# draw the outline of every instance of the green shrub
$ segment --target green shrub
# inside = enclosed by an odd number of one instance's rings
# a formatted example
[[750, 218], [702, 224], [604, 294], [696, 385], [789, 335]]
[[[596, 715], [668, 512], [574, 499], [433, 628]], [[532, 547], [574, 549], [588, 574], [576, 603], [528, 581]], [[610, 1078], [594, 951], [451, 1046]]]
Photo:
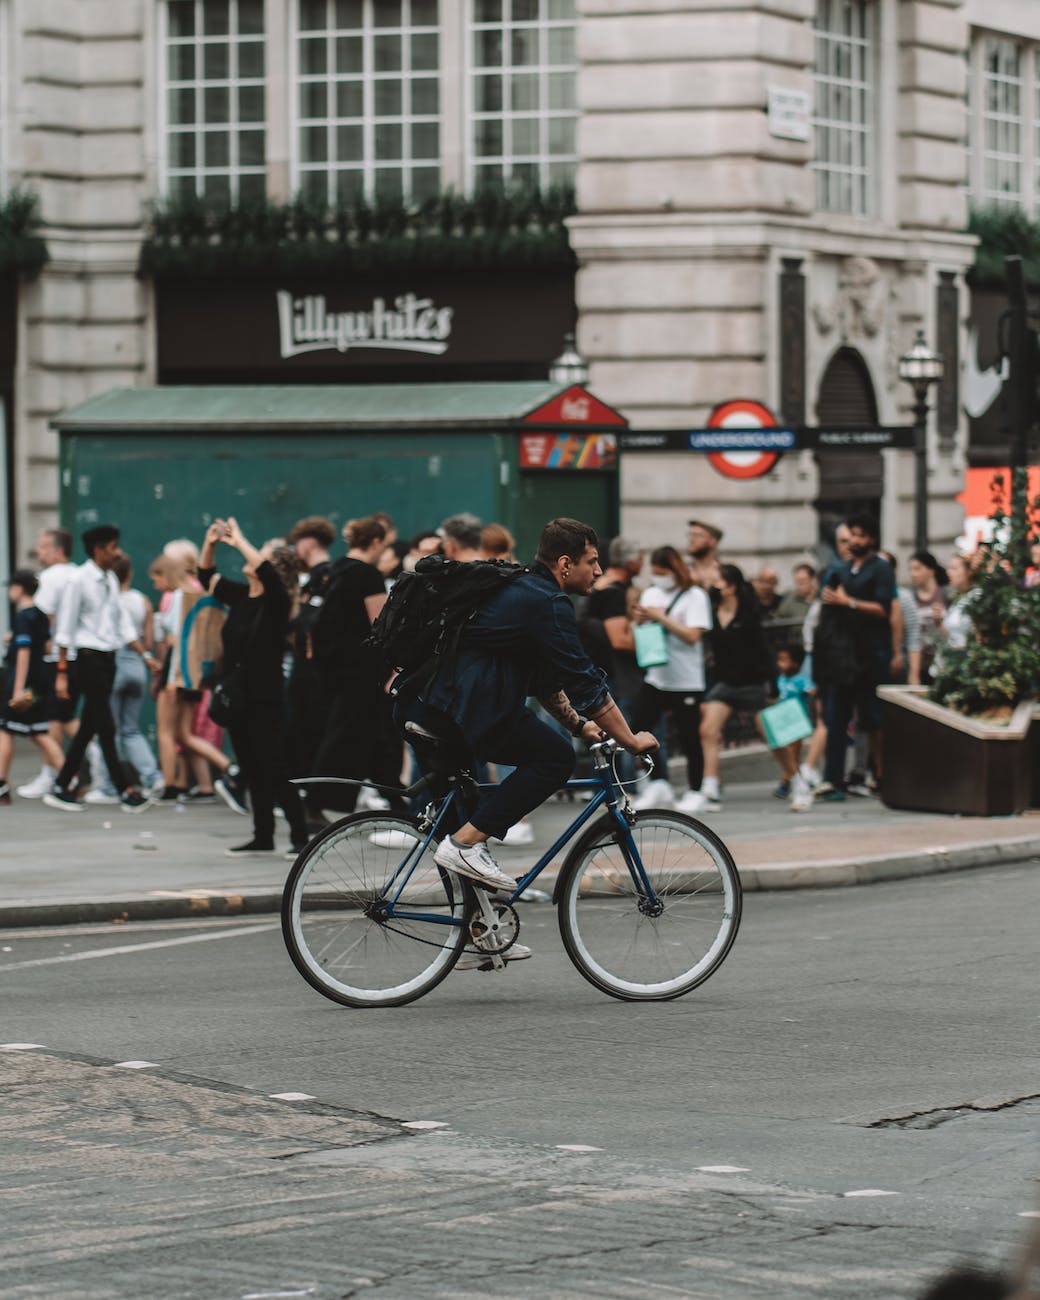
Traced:
[[26, 191], [14, 189], [0, 201], [0, 273], [14, 273], [34, 276], [47, 264], [49, 257], [46, 242], [40, 233], [41, 221], [37, 196]]
[[[1026, 470], [1014, 470], [1010, 514], [1006, 513], [998, 498], [992, 518], [994, 523], [992, 540], [983, 544], [975, 561], [976, 575], [973, 585], [960, 599], [967, 601], [973, 627], [963, 650], [941, 645], [937, 653], [929, 695], [934, 700], [967, 715], [1006, 713], [1020, 702], [1040, 695], [1040, 586], [1025, 586], [1031, 536], [1035, 535], [1040, 502], [1028, 503]], [[998, 475], [993, 484], [998, 491], [1001, 480]]]
[[574, 267], [575, 263], [564, 221], [575, 210], [573, 190], [566, 188], [537, 190], [494, 185], [467, 197], [448, 191], [413, 205], [400, 201], [359, 202], [333, 208], [299, 197], [289, 202], [216, 206], [196, 198], [159, 204], [149, 219], [139, 265], [141, 275], [235, 276], [260, 272], [275, 273], [430, 269]]

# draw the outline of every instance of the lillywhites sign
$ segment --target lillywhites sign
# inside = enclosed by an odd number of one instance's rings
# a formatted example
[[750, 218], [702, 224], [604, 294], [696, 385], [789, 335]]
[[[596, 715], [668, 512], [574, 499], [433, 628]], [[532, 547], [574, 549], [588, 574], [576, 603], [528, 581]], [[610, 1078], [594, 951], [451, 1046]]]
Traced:
[[306, 353], [329, 350], [345, 353], [354, 348], [368, 348], [442, 355], [449, 347], [454, 307], [437, 307], [432, 299], [419, 297], [411, 292], [398, 296], [389, 303], [381, 297], [375, 297], [369, 310], [330, 312], [323, 294], [298, 297], [280, 289], [277, 293], [277, 305], [281, 358], [286, 359]]

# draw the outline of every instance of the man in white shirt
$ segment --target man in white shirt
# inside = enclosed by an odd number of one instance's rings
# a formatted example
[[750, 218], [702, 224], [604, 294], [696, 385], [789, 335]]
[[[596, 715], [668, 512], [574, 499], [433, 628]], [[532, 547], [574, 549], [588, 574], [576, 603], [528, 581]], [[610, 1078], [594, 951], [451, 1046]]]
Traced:
[[74, 650], [83, 705], [80, 724], [51, 792], [43, 797], [48, 806], [68, 811], [82, 810], [74, 785], [89, 740], [97, 736], [113, 785], [120, 792], [123, 811], [138, 812], [148, 806], [149, 800], [127, 782], [116, 746], [114, 721], [109, 700], [116, 672], [116, 651], [127, 645], [141, 655], [150, 666], [154, 661], [137, 639], [136, 630], [120, 597], [120, 585], [112, 569], [119, 554], [119, 530], [112, 525], [98, 525], [83, 533], [83, 545], [90, 559], [79, 567], [63, 593], [57, 615], [53, 638], [58, 656], [55, 690], [59, 700], [69, 699], [69, 657]]
[[[74, 538], [67, 530], [56, 528], [41, 531], [36, 546], [36, 556], [41, 567], [34, 603], [50, 620], [52, 632], [62, 595], [79, 568], [71, 560]], [[69, 700], [59, 701], [54, 693], [54, 675], [57, 658], [52, 646], [44, 656], [48, 674], [48, 690], [44, 705], [51, 738], [60, 749], [65, 738], [73, 736], [78, 726], [76, 714], [78, 701], [74, 662], [70, 656]], [[58, 770], [45, 765], [33, 780], [18, 788], [18, 795], [25, 798], [41, 798], [51, 790]]]

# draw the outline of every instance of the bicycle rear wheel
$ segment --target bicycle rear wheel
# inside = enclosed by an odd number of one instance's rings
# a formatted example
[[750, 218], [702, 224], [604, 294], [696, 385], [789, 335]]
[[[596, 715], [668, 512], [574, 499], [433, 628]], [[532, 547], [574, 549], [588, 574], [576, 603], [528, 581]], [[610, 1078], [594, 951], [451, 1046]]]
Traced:
[[395, 872], [424, 837], [408, 818], [391, 814], [361, 813], [336, 822], [308, 845], [292, 868], [282, 894], [282, 930], [287, 949], [298, 970], [315, 989], [335, 1002], [354, 1007], [395, 1006], [414, 1000], [435, 987], [452, 969], [465, 943], [466, 887], [434, 863], [432, 850], [414, 862], [395, 909], [429, 918], [417, 919], [385, 914], [386, 898], [396, 893]]
[[630, 831], [657, 901], [648, 900], [637, 887], [619, 845], [617, 825], [610, 816], [597, 820], [568, 855], [557, 885], [558, 917], [563, 942], [571, 960], [584, 977], [607, 994], [625, 1000], [670, 1000], [689, 992], [717, 970], [735, 940], [741, 916], [742, 892], [737, 868], [724, 844], [711, 830], [691, 818], [666, 810], [640, 814]]

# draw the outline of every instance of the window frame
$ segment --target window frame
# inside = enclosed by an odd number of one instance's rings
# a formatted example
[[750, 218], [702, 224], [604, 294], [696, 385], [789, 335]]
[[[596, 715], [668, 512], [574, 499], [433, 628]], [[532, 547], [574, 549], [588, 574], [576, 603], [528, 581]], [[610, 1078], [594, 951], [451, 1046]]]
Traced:
[[[579, 18], [576, 2], [571, 18], [553, 20], [547, 13], [550, 0], [538, 0], [540, 12], [536, 21], [510, 20], [477, 22], [475, 0], [465, 0], [463, 35], [465, 46], [462, 59], [463, 101], [464, 176], [467, 191], [474, 192], [480, 172], [498, 171], [498, 178], [507, 185], [513, 180], [513, 170], [516, 165], [537, 167], [537, 183], [542, 189], [552, 184], [574, 184], [580, 159], [577, 137], [580, 115], [577, 94], [580, 65], [576, 50], [571, 65], [553, 64], [547, 51], [551, 30], [570, 28], [577, 42]], [[502, 83], [502, 107], [496, 113], [476, 110], [476, 85], [478, 76], [491, 74], [490, 65], [477, 65], [475, 53], [477, 31], [500, 28], [504, 45], [516, 27], [537, 31], [539, 43], [538, 63], [513, 65], [503, 48]], [[518, 69], [528, 69], [537, 76], [539, 98], [536, 109], [525, 112], [506, 107], [507, 78]], [[529, 119], [537, 124], [539, 140], [537, 154], [514, 154], [507, 136], [514, 122]], [[549, 77], [566, 71], [572, 75], [574, 87], [574, 107], [554, 112], [549, 105]], [[503, 130], [503, 147], [500, 155], [480, 155], [477, 151], [476, 134], [479, 121], [500, 120]], [[569, 120], [574, 124], [574, 149], [570, 154], [552, 154], [549, 137], [552, 119]], [[563, 166], [571, 173], [563, 180], [552, 180], [550, 169]], [[512, 0], [502, 0], [504, 10]]]
[[[377, 198], [376, 173], [394, 169], [403, 173], [403, 197], [405, 202], [413, 202], [412, 176], [417, 169], [437, 172], [436, 193], [445, 184], [443, 98], [444, 56], [445, 50], [443, 8], [454, 0], [438, 0], [436, 27], [432, 29], [437, 45], [437, 66], [417, 71], [410, 66], [410, 53], [404, 50], [412, 32], [429, 33], [431, 27], [406, 25], [385, 29], [375, 28], [370, 0], [361, 0], [363, 17], [358, 29], [362, 43], [362, 69], [357, 79], [362, 87], [362, 110], [358, 124], [362, 132], [362, 158], [359, 164], [346, 164], [330, 156], [322, 165], [303, 162], [302, 133], [305, 123], [318, 121], [301, 115], [301, 89], [309, 77], [301, 69], [300, 0], [287, 0], [289, 47], [288, 69], [289, 177], [292, 193], [304, 193], [304, 175], [325, 173], [325, 203], [334, 208], [339, 202], [337, 177], [344, 173], [357, 173], [362, 179], [362, 192], [369, 204]], [[407, 95], [407, 113], [403, 94], [401, 114], [383, 114], [401, 127], [401, 147], [399, 159], [388, 165], [375, 158], [375, 89], [377, 81], [394, 81], [395, 77], [379, 74], [370, 58], [375, 32], [384, 30], [400, 36], [403, 60], [396, 79], [402, 87], [418, 79], [429, 79], [437, 84], [438, 103], [436, 114], [413, 113], [410, 89]], [[415, 157], [411, 150], [411, 127], [434, 124], [438, 134], [438, 151], [430, 158]], [[330, 140], [338, 125], [348, 121], [333, 114], [331, 101], [323, 121]], [[324, 79], [333, 96], [342, 79], [333, 72], [326, 72]], [[330, 26], [322, 29], [328, 41], [335, 41], [338, 29]]]
[[[969, 55], [968, 138], [968, 198], [973, 207], [985, 209], [1018, 210], [1034, 219], [1040, 214], [1040, 41], [1005, 32], [973, 27]], [[1002, 43], [1013, 47], [1019, 53], [1019, 153], [1015, 155], [988, 150], [986, 146], [986, 129], [988, 121], [1015, 120], [1006, 115], [992, 115], [987, 108], [987, 90], [992, 77], [987, 68], [987, 48], [992, 43]], [[1017, 157], [1019, 167], [1019, 189], [1015, 196], [986, 186], [987, 163], [991, 159], [1012, 159]]]
[[[885, 82], [882, 50], [890, 25], [889, 6], [877, 0], [855, 0], [863, 6], [865, 37], [851, 37], [821, 28], [819, 2], [810, 21], [814, 47], [812, 77], [813, 101], [812, 109], [813, 155], [809, 165], [814, 185], [813, 205], [815, 213], [837, 218], [874, 221], [886, 218], [889, 204], [878, 163], [881, 137], [886, 128], [885, 100], [889, 89]], [[825, 39], [832, 47], [839, 42], [859, 44], [863, 49], [864, 75], [862, 80], [821, 73], [819, 51], [820, 41]], [[820, 111], [820, 89], [823, 84], [843, 86], [847, 92], [862, 91], [865, 101], [862, 132], [856, 124], [825, 116]], [[856, 132], [863, 135], [863, 168], [821, 158], [821, 143], [824, 131], [844, 130], [845, 138]], [[828, 177], [828, 186], [844, 176], [850, 185], [853, 178], [860, 178], [863, 200], [862, 206], [835, 206], [833, 201], [822, 202], [823, 177]]]
[[[180, 178], [194, 177], [194, 197], [205, 201], [205, 182], [208, 177], [226, 176], [228, 180], [228, 199], [231, 204], [240, 202], [240, 181], [244, 176], [259, 177], [265, 196], [268, 191], [268, 120], [270, 113], [270, 96], [268, 84], [268, 50], [271, 37], [266, 4], [262, 5], [263, 25], [260, 33], [243, 35], [238, 29], [238, 0], [229, 0], [229, 14], [234, 16], [234, 26], [221, 38], [206, 38], [198, 28], [205, 0], [194, 0], [197, 30], [191, 43], [200, 54], [207, 44], [217, 45], [222, 38], [229, 51], [229, 71], [226, 80], [229, 102], [226, 123], [207, 124], [204, 114], [200, 111], [206, 80], [196, 64], [195, 74], [189, 82], [170, 77], [170, 52], [175, 44], [189, 44], [171, 36], [169, 0], [161, 0], [157, 27], [157, 47], [159, 59], [157, 131], [158, 192], [162, 199], [169, 200]], [[198, 152], [207, 134], [215, 134], [222, 128], [229, 136], [229, 163], [225, 166], [208, 166]], [[263, 69], [260, 76], [243, 78], [238, 75], [238, 56], [232, 51], [243, 39], [259, 45], [263, 55]], [[174, 87], [191, 89], [195, 98], [196, 120], [191, 124], [172, 123], [169, 102]], [[238, 96], [242, 87], [259, 87], [263, 94], [263, 114], [254, 122], [242, 122], [239, 117]], [[196, 146], [196, 159], [192, 167], [172, 167], [170, 143], [174, 134], [192, 135]], [[262, 140], [262, 161], [257, 164], [240, 164], [240, 136], [242, 130], [259, 132]]]

